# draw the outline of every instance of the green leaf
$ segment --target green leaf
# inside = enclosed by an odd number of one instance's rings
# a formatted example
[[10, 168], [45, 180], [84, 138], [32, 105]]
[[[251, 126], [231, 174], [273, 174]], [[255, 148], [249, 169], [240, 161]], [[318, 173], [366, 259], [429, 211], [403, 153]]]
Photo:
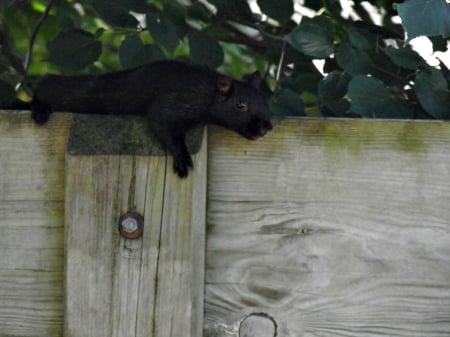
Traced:
[[429, 36], [435, 36], [440, 35], [445, 38], [450, 37], [450, 7], [446, 0], [410, 0], [397, 5], [397, 10], [407, 33], [407, 42], [416, 37], [424, 35]]
[[187, 7], [187, 16], [192, 19], [195, 20], [204, 22], [208, 22], [212, 14], [211, 13], [205, 6], [205, 5], [200, 2], [196, 2]]
[[211, 68], [215, 69], [223, 63], [224, 59], [224, 53], [222, 48], [220, 44], [213, 38], [207, 35], [197, 34], [190, 37], [189, 40], [190, 55], [193, 60], [197, 63], [201, 65], [206, 65]]
[[99, 15], [104, 21], [113, 26], [122, 27], [127, 27], [129, 28], [137, 26], [138, 22], [130, 13], [132, 9], [126, 0], [92, 0], [92, 4], [94, 8]]
[[372, 48], [372, 44], [368, 35], [366, 31], [355, 28], [353, 28], [348, 31], [348, 35], [349, 41], [352, 46], [357, 49], [366, 50]]
[[323, 16], [319, 16], [312, 19], [304, 18], [299, 26], [286, 36], [285, 39], [296, 49], [302, 53], [312, 57], [321, 59], [329, 56], [334, 52], [333, 37], [331, 25], [328, 19]]
[[410, 75], [412, 71], [403, 69], [398, 66], [392, 61], [390, 57], [385, 54], [381, 49], [382, 48], [377, 48], [377, 50], [374, 49], [366, 51], [371, 61], [371, 65], [372, 69], [368, 73], [383, 81], [386, 85], [391, 86], [404, 86], [405, 82], [405, 77]]
[[442, 74], [447, 82], [447, 87], [450, 88], [450, 70], [441, 60], [439, 64], [439, 65], [441, 69], [442, 73]]
[[365, 74], [369, 74], [373, 69], [373, 65], [371, 60], [369, 56], [365, 51], [353, 48], [349, 43], [344, 43], [336, 49], [336, 60], [340, 67], [352, 75]]
[[351, 78], [348, 74], [338, 71], [333, 71], [324, 79], [319, 83], [318, 90], [318, 96], [324, 107], [325, 107], [332, 113], [324, 113], [325, 115], [338, 116], [344, 116], [349, 109], [350, 105], [347, 100], [343, 99], [347, 92], [349, 82]]
[[444, 76], [443, 76], [442, 72], [437, 69], [432, 68], [428, 68], [428, 69], [421, 71], [417, 77], [418, 80], [427, 82], [433, 90], [447, 90], [447, 83]]
[[424, 65], [425, 61], [408, 45], [398, 49], [392, 47], [388, 47], [381, 49], [385, 54], [389, 56], [393, 63], [400, 67], [407, 69], [414, 70], [418, 69], [420, 66]]
[[326, 76], [327, 77], [320, 82], [318, 88], [318, 95], [322, 102], [330, 102], [341, 99], [347, 92], [348, 85], [350, 81], [350, 75], [346, 74], [339, 71], [334, 71]]
[[438, 119], [450, 119], [450, 93], [447, 87], [447, 82], [441, 71], [435, 69], [431, 69], [427, 71], [425, 70], [420, 72], [415, 81], [414, 90], [423, 109], [432, 116]]
[[325, 102], [322, 106], [322, 115], [326, 117], [349, 117], [348, 111], [349, 112], [351, 106], [348, 100], [342, 98], [337, 100]]
[[268, 16], [283, 24], [290, 20], [290, 19], [293, 14], [294, 10], [293, 1], [291, 0], [279, 0], [275, 1], [271, 0], [258, 0], [257, 2], [262, 12]]
[[351, 110], [359, 115], [365, 117], [382, 118], [397, 119], [395, 118], [405, 119], [414, 117], [414, 107], [412, 103], [408, 101], [394, 98], [391, 96], [388, 90], [381, 81], [375, 78], [362, 75], [358, 75], [353, 78], [349, 85], [348, 91], [348, 95], [351, 100]]
[[169, 18], [161, 14], [157, 16], [151, 13], [147, 13], [146, 16], [147, 29], [157, 43], [165, 48], [169, 51], [173, 51], [178, 45], [180, 41], [175, 25], [171, 22]]
[[389, 100], [389, 92], [381, 81], [373, 77], [361, 75], [357, 75], [350, 81], [348, 89], [348, 95], [351, 101], [351, 110], [360, 115], [366, 117], [379, 117], [383, 109], [383, 105]]
[[376, 117], [378, 118], [393, 119], [409, 119], [414, 118], [414, 107], [411, 102], [403, 100], [389, 98], [385, 103], [382, 109]]
[[48, 49], [50, 54], [50, 60], [57, 65], [68, 70], [80, 70], [90, 65], [98, 59], [102, 50], [101, 42], [95, 40], [94, 35], [81, 30], [72, 30], [70, 31], [60, 33], [53, 41], [49, 43]]
[[123, 41], [120, 47], [119, 52], [120, 61], [123, 68], [133, 68], [151, 62], [164, 59], [165, 57], [162, 51], [157, 47], [153, 45], [144, 45], [141, 39], [136, 35], [130, 35]]
[[185, 7], [177, 2], [167, 2], [164, 6], [163, 15], [169, 19], [174, 25], [176, 29], [178, 37], [181, 40], [185, 35], [189, 29], [189, 28], [185, 20], [186, 14], [187, 12]]
[[318, 82], [322, 79], [318, 74], [309, 72], [302, 72], [297, 75], [293, 75], [290, 77], [283, 80], [283, 87], [291, 89], [294, 91], [299, 93], [308, 92], [315, 94], [317, 93]]
[[20, 74], [24, 74], [25, 72], [22, 61], [18, 56], [6, 48], [4, 49], [0, 47], [0, 71], [3, 70], [7, 69], [11, 66], [16, 72]]
[[318, 118], [323, 117], [322, 111], [317, 107], [308, 107], [304, 109], [304, 115], [311, 118]]
[[287, 116], [304, 116], [304, 104], [299, 95], [293, 91], [289, 89], [282, 89], [277, 92], [271, 101], [270, 109], [274, 115]]

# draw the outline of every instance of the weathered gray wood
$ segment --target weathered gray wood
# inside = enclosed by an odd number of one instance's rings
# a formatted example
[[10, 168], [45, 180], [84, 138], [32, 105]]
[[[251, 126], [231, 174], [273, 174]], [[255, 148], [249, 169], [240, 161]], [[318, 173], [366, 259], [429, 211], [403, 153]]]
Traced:
[[[171, 336], [175, 337], [182, 336], [203, 336], [203, 308], [205, 253], [206, 183], [207, 173], [206, 167], [207, 155], [206, 137], [201, 150], [194, 160], [194, 169], [189, 175], [190, 183], [181, 183], [178, 177], [170, 172], [166, 177], [163, 213], [161, 221], [161, 233], [159, 251], [155, 317], [155, 328], [156, 336], [162, 337]], [[168, 159], [169, 172], [172, 168], [172, 158]]]
[[244, 318], [240, 324], [239, 329], [239, 337], [277, 337], [277, 326], [274, 320], [270, 317], [264, 314], [256, 313], [257, 314], [252, 314]]
[[[157, 275], [159, 238], [161, 229], [160, 224], [162, 213], [163, 201], [165, 168], [166, 158], [162, 157], [158, 160], [138, 157], [136, 163], [136, 175], [134, 200], [138, 211], [144, 215], [144, 229], [143, 236], [136, 240], [129, 240], [121, 239], [121, 247], [116, 254], [115, 260], [118, 266], [115, 266], [112, 311], [113, 309], [112, 321], [115, 322], [112, 336], [148, 336], [150, 331], [153, 331], [153, 318], [155, 286]], [[129, 185], [133, 170], [131, 157], [127, 159], [127, 164], [123, 159], [121, 163], [121, 180], [127, 183], [122, 185], [119, 194], [128, 197], [122, 200], [121, 209], [125, 212], [129, 206]]]
[[429, 337], [448, 336], [450, 325], [450, 124], [439, 122], [411, 122], [339, 120], [284, 120], [266, 138], [255, 142], [246, 141], [226, 131], [211, 128], [209, 135], [208, 226], [205, 313], [206, 336], [238, 336], [240, 322], [251, 313], [266, 313], [274, 318], [278, 326], [278, 336], [425, 336]]
[[[202, 330], [203, 306], [204, 245], [206, 174], [206, 143], [194, 158], [195, 169], [185, 181], [173, 174], [171, 158], [166, 166], [166, 157], [94, 156], [67, 156], [66, 199], [66, 297], [65, 336], [109, 336], [181, 336], [199, 336]], [[120, 237], [117, 229], [118, 219], [126, 210], [132, 200], [137, 209], [145, 218], [143, 237], [132, 241]], [[129, 187], [133, 176], [133, 160], [135, 160], [135, 189]]]
[[38, 337], [61, 336], [63, 316], [63, 295], [64, 232], [63, 223], [64, 201], [64, 161], [71, 115], [61, 114], [54, 117], [49, 124], [43, 127], [37, 127], [31, 121], [30, 112], [15, 112], [0, 111], [0, 305], [0, 336], [34, 336]]
[[[279, 336], [447, 336], [450, 329], [450, 229], [450, 184], [450, 128], [448, 123], [373, 121], [292, 121], [283, 121], [263, 140], [249, 142], [224, 130], [212, 129], [211, 138], [209, 181], [208, 245], [206, 307], [206, 335], [225, 336], [272, 333], [270, 321], [253, 313], [268, 313], [275, 321]], [[173, 175], [169, 158], [167, 177], [161, 183], [163, 157], [153, 158], [136, 157], [136, 207], [146, 214], [144, 237], [133, 242], [120, 238], [117, 232], [117, 217], [127, 208], [133, 157], [68, 157], [67, 166], [79, 174], [76, 178], [67, 173], [68, 188], [82, 190], [92, 203], [79, 196], [65, 201], [80, 211], [75, 216], [66, 205], [67, 215], [82, 220], [70, 230], [83, 238], [74, 241], [66, 259], [73, 267], [66, 277], [68, 297], [67, 310], [79, 320], [67, 318], [66, 329], [73, 327], [72, 321], [98, 337], [102, 328], [108, 336], [134, 336], [201, 335], [201, 316], [203, 265], [202, 209], [205, 195], [196, 191], [204, 188], [204, 148], [195, 158], [195, 168], [190, 178], [201, 182], [181, 182]], [[38, 127], [31, 123], [29, 113], [1, 112], [0, 120], [0, 336], [61, 336], [64, 309], [63, 262], [64, 163], [70, 114], [54, 114], [48, 126]], [[186, 210], [170, 211], [174, 205]], [[190, 222], [197, 225], [191, 228], [183, 225]]]

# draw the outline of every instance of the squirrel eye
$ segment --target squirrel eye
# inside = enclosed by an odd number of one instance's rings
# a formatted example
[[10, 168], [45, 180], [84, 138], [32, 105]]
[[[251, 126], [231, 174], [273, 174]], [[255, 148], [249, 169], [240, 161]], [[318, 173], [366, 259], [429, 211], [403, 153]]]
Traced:
[[236, 108], [243, 111], [247, 111], [247, 103], [242, 101], [238, 101], [236, 104]]

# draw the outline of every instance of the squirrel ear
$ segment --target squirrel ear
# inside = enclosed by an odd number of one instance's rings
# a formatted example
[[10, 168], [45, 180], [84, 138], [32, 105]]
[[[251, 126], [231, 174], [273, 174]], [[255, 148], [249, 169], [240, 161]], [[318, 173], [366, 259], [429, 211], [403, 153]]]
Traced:
[[232, 84], [232, 80], [230, 77], [222, 75], [219, 75], [217, 81], [217, 88], [220, 95], [227, 96], [231, 91]]
[[252, 86], [257, 89], [259, 88], [262, 81], [261, 75], [259, 71], [257, 71], [245, 77], [246, 82]]

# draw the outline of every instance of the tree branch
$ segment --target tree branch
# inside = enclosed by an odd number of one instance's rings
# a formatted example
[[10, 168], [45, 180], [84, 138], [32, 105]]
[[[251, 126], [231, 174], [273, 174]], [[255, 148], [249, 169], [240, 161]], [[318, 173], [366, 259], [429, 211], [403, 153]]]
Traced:
[[43, 24], [48, 16], [51, 9], [55, 1], [56, 0], [50, 0], [44, 12], [38, 21], [32, 33], [32, 35], [29, 42], [28, 52], [27, 52], [24, 64], [24, 68], [25, 74], [28, 74], [29, 67], [31, 63], [32, 57], [32, 52], [35, 41], [38, 33]]

